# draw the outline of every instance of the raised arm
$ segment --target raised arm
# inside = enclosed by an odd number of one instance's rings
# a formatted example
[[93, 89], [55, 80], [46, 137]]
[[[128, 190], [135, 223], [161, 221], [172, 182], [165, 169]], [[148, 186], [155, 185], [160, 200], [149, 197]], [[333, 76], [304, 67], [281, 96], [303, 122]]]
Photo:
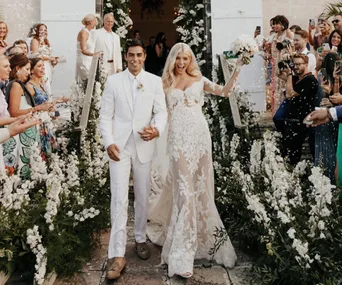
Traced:
[[228, 97], [235, 84], [241, 69], [241, 64], [239, 63], [236, 68], [233, 74], [223, 87], [217, 84], [212, 82], [206, 78], [204, 76], [204, 91], [210, 93], [214, 95]]

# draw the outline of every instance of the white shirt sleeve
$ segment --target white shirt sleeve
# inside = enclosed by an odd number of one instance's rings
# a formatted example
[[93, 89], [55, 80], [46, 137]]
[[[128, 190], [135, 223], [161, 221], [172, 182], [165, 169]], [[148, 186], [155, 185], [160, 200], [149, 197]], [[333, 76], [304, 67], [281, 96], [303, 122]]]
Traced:
[[309, 53], [307, 54], [308, 58], [308, 71], [312, 73], [314, 76], [316, 73], [316, 58], [313, 53]]
[[337, 115], [336, 108], [332, 107], [334, 108], [331, 108], [327, 111], [329, 111], [331, 116], [333, 119], [333, 121], [338, 121]]
[[7, 128], [3, 128], [1, 129], [0, 130], [0, 143], [2, 143], [6, 141], [10, 138], [10, 134], [8, 129]]

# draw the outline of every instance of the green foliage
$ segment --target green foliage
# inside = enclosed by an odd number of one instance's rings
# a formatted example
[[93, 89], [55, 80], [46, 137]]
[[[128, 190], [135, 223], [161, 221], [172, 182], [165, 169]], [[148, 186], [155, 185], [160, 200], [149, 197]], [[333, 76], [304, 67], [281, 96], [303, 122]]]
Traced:
[[328, 19], [333, 16], [338, 14], [342, 12], [342, 1], [340, 1], [336, 3], [330, 3], [326, 4], [323, 11], [320, 15], [319, 17], [321, 18]]

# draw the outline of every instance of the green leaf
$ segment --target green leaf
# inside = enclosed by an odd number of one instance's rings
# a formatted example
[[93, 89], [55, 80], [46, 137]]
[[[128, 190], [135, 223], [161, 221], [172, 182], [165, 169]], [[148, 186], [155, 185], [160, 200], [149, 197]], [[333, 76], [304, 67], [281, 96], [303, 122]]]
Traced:
[[31, 163], [30, 162], [30, 158], [20, 155], [20, 160], [21, 158], [22, 163], [27, 164]]
[[30, 158], [33, 152], [32, 148], [23, 147], [22, 149], [23, 153], [23, 157], [24, 156], [28, 158]]
[[35, 128], [36, 127], [32, 127], [25, 131], [25, 132], [20, 134], [19, 136], [21, 144], [26, 147], [28, 147], [33, 146], [37, 139], [37, 132]]
[[29, 179], [30, 177], [30, 169], [29, 165], [24, 165], [20, 170], [20, 178], [23, 179]]
[[4, 156], [11, 153], [15, 148], [17, 144], [14, 138], [13, 137], [11, 138], [6, 142], [2, 144], [3, 152], [3, 156]]

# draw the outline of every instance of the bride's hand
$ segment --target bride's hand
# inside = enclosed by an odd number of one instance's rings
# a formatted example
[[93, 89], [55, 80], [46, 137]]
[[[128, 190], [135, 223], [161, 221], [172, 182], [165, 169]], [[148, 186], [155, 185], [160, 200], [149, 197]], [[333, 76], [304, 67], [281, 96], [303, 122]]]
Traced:
[[239, 57], [236, 62], [236, 66], [238, 67], [242, 67], [244, 64], [242, 57]]

